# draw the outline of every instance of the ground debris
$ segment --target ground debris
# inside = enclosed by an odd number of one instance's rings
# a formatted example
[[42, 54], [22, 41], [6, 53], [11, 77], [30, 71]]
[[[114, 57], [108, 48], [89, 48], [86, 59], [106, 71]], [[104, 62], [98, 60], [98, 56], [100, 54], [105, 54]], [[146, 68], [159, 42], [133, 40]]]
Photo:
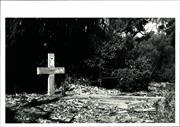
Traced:
[[129, 93], [123, 93], [117, 90], [108, 90], [104, 88], [85, 85], [80, 85], [70, 84], [69, 89], [71, 90], [66, 92], [67, 96], [63, 97], [56, 95], [50, 96], [39, 94], [29, 94], [25, 93], [13, 95], [6, 95], [6, 107], [10, 109], [14, 112], [16, 122], [25, 123], [88, 123], [147, 123], [151, 123], [155, 121], [151, 118], [149, 114], [154, 114], [156, 110], [155, 108], [155, 104], [157, 100], [162, 99], [155, 96], [153, 96], [154, 98], [149, 97], [149, 93], [143, 91], [139, 92]]

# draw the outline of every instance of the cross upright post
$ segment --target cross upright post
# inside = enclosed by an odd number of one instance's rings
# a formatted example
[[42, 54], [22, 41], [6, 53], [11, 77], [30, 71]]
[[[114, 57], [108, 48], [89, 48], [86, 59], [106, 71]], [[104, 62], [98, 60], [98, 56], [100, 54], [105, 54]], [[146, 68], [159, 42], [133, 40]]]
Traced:
[[51, 95], [55, 93], [55, 74], [64, 74], [65, 72], [65, 68], [63, 67], [55, 67], [55, 57], [53, 53], [48, 53], [48, 67], [37, 67], [37, 72], [38, 76], [40, 74], [49, 74], [48, 79], [48, 95]]

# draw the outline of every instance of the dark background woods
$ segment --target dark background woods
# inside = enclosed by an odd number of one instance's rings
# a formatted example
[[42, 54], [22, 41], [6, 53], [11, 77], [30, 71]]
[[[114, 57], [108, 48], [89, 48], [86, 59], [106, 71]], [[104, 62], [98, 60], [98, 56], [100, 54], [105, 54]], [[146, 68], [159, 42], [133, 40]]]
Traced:
[[[23, 92], [44, 92], [47, 88], [47, 75], [36, 75], [36, 68], [41, 66], [46, 68], [47, 64], [47, 53], [55, 53], [55, 62], [56, 66], [64, 66], [69, 77], [74, 79], [81, 78], [85, 78], [91, 81], [103, 77], [119, 77], [119, 79], [109, 80], [103, 81], [102, 86], [109, 88], [115, 88], [127, 91], [142, 90], [147, 89], [148, 82], [157, 81], [169, 81], [173, 82], [175, 79], [175, 18], [116, 18], [55, 18], [47, 19], [45, 18], [6, 18], [6, 93]], [[145, 25], [149, 23], [157, 23], [157, 32], [151, 31], [145, 31]], [[65, 75], [56, 75], [56, 83], [60, 84], [65, 77]], [[138, 36], [139, 33], [142, 36]]]

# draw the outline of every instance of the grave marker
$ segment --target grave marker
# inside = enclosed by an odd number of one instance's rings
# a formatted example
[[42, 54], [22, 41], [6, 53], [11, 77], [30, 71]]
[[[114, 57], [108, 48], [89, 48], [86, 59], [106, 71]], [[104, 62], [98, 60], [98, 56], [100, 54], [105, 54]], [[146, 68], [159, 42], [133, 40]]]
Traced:
[[64, 74], [65, 72], [65, 68], [63, 67], [55, 67], [55, 57], [53, 53], [48, 53], [48, 67], [37, 67], [37, 72], [38, 76], [40, 74], [49, 74], [48, 79], [48, 95], [51, 95], [55, 93], [55, 74]]

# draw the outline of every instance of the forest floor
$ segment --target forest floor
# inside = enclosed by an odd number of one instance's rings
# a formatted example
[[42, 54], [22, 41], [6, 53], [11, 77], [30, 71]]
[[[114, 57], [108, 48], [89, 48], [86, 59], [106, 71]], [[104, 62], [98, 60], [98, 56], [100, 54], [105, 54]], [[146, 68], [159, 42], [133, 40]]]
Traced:
[[73, 84], [69, 84], [69, 91], [66, 92], [66, 96], [62, 97], [58, 93], [51, 96], [40, 94], [27, 94], [27, 93], [11, 95], [6, 95], [6, 122], [13, 123], [11, 122], [24, 123], [152, 123], [157, 122], [156, 116], [157, 114], [157, 102], [165, 99], [163, 92], [166, 88], [166, 83], [152, 83], [150, 88], [152, 92], [145, 92], [145, 91], [129, 93], [125, 92], [120, 92], [119, 90], [113, 89], [109, 90], [104, 88], [93, 86], [81, 85]]

